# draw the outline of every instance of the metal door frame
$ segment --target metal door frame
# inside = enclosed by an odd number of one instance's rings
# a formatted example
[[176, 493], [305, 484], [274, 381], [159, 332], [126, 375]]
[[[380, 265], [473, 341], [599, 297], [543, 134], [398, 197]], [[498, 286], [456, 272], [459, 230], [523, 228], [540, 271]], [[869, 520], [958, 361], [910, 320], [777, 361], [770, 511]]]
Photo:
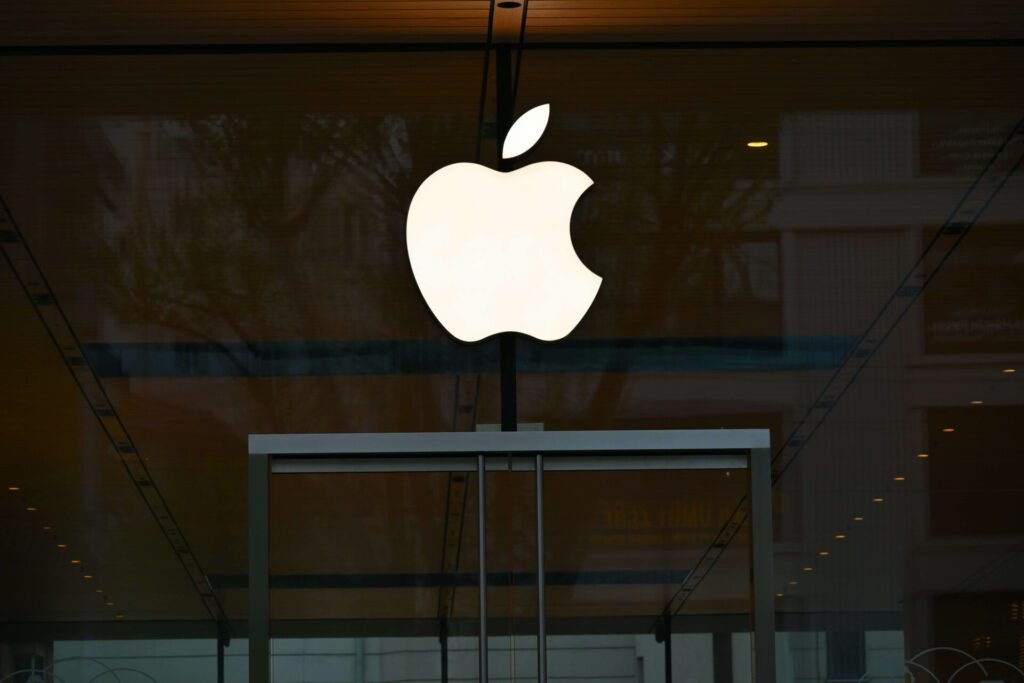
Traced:
[[[476, 471], [478, 475], [479, 617], [479, 667], [481, 683], [488, 682], [486, 576], [486, 471], [509, 468], [535, 472], [537, 536], [538, 652], [538, 681], [546, 683], [546, 641], [544, 595], [543, 475], [545, 471], [584, 470], [749, 469], [749, 495], [752, 530], [751, 557], [755, 680], [761, 683], [775, 683], [775, 623], [773, 589], [772, 489], [770, 438], [768, 429], [724, 429], [720, 430], [669, 430], [340, 434], [282, 434], [249, 436], [249, 584], [249, 682], [270, 683], [269, 486], [271, 474], [304, 473], [441, 471]], [[502, 464], [488, 462], [489, 456], [502, 456]]]

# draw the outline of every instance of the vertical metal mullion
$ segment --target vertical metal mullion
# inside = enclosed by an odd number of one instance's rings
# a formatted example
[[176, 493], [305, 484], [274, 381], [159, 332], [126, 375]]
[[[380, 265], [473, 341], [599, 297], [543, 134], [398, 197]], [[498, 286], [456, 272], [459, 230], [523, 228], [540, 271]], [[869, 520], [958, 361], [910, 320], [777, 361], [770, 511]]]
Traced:
[[442, 617], [439, 621], [439, 637], [441, 653], [441, 683], [449, 683], [449, 675], [448, 671], [449, 657], [448, 645], [447, 622], [447, 617]]
[[672, 620], [671, 615], [666, 614], [664, 618], [664, 664], [665, 676], [664, 678], [666, 683], [672, 683], [672, 652], [671, 643], [672, 631], [671, 624]]
[[479, 630], [479, 677], [480, 683], [488, 683], [487, 607], [486, 519], [486, 455], [479, 454], [477, 468], [478, 476], [478, 552]]
[[750, 514], [752, 529], [752, 580], [754, 631], [754, 670], [756, 683], [775, 683], [775, 621], [773, 587], [773, 565], [774, 559], [771, 458], [771, 449], [752, 449], [750, 453]]
[[224, 639], [220, 632], [220, 628], [218, 627], [216, 658], [216, 679], [217, 683], [224, 683], [224, 663], [225, 651], [224, 653], [225, 644]]
[[248, 490], [249, 536], [248, 580], [249, 610], [248, 620], [249, 677], [250, 683], [270, 683], [269, 610], [269, 456], [265, 454], [250, 454]]
[[547, 654], [546, 631], [545, 586], [544, 499], [544, 454], [537, 453], [535, 459], [536, 530], [537, 558], [537, 609], [538, 631], [537, 641], [538, 661], [538, 683], [547, 683]]
[[714, 632], [712, 638], [713, 683], [732, 683], [734, 679], [732, 661], [732, 634], [729, 632]]
[[[511, 49], [508, 45], [500, 45], [495, 48], [496, 90], [497, 166], [499, 171], [506, 172], [513, 170], [516, 162], [504, 158], [502, 153], [505, 138], [512, 124], [513, 115]], [[499, 334], [501, 431], [517, 431], [518, 423], [517, 396], [517, 374], [516, 335], [513, 331]]]

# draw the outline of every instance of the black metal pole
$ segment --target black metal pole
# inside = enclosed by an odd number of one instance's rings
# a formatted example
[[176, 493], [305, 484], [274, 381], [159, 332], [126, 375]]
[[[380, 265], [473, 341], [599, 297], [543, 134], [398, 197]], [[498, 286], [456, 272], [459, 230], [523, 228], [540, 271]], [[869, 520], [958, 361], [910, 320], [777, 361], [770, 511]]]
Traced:
[[486, 510], [486, 456], [482, 454], [478, 456], [478, 547], [479, 635], [479, 683], [488, 683], [489, 677], [487, 625], [488, 619], [487, 601]]
[[217, 627], [217, 683], [224, 683], [225, 677], [225, 649], [229, 644], [230, 640], [225, 627], [223, 623], [219, 623]]
[[665, 616], [665, 647], [664, 651], [665, 657], [665, 679], [666, 683], [672, 683], [672, 657], [671, 638], [672, 634], [671, 625], [671, 616]]
[[268, 501], [270, 468], [270, 457], [265, 454], [249, 454], [249, 484], [248, 488], [249, 532], [248, 584], [249, 606], [248, 623], [249, 683], [269, 683], [271, 679], [270, 669], [269, 622], [269, 505]]
[[[498, 46], [496, 50], [496, 100], [498, 170], [505, 172], [511, 170], [513, 164], [501, 156], [505, 137], [512, 123], [513, 106], [512, 97], [512, 72], [511, 51], [508, 46]], [[501, 427], [502, 431], [516, 431], [518, 422], [517, 407], [517, 393], [516, 340], [514, 333], [508, 332], [500, 334], [500, 375]]]
[[448, 683], [448, 645], [447, 622], [447, 618], [443, 617], [439, 620], [439, 638], [441, 650], [441, 683]]
[[713, 679], [714, 683], [732, 683], [734, 679], [732, 665], [732, 634], [727, 632], [717, 632], [713, 634], [712, 646], [713, 650]]
[[656, 642], [664, 642], [664, 679], [666, 683], [671, 683], [672, 679], [672, 663], [671, 640], [671, 614], [665, 613], [656, 627], [655, 636]]

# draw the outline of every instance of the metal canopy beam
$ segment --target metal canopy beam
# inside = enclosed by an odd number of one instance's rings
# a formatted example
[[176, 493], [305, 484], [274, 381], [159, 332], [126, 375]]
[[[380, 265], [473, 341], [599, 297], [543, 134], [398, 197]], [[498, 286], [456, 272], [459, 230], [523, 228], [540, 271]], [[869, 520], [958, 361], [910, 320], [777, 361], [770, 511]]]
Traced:
[[[307, 457], [278, 460], [272, 464], [272, 474], [404, 472], [473, 472], [477, 470], [477, 459], [468, 456], [430, 457], [401, 457], [389, 456], [361, 457], [332, 456], [328, 457]], [[629, 454], [615, 455], [574, 455], [545, 456], [544, 471], [674, 470], [747, 469], [747, 458], [742, 455], [660, 455]], [[535, 472], [535, 460], [524, 455], [487, 462], [486, 471], [512, 471]]]
[[492, 453], [496, 454], [521, 453], [532, 457], [539, 452], [549, 455], [561, 453], [579, 454], [614, 453], [650, 454], [654, 453], [705, 454], [746, 454], [749, 450], [770, 447], [768, 429], [722, 430], [641, 430], [617, 431], [445, 432], [365, 434], [293, 434], [249, 435], [249, 454], [261, 453], [276, 458], [320, 456], [386, 455], [409, 456]]

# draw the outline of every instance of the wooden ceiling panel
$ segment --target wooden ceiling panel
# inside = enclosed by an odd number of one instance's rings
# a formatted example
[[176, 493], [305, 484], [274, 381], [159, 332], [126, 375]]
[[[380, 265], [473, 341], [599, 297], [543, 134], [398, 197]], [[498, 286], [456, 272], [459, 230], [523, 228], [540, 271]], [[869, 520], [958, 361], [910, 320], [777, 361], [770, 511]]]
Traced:
[[712, 3], [696, 0], [532, 0], [528, 6], [527, 38], [531, 41], [791, 41], [965, 39], [1024, 37], [1024, 16], [1015, 0], [988, 0], [971, 4], [942, 0], [924, 3], [919, 0], [868, 0], [852, 3], [835, 0], [726, 0]]
[[477, 42], [485, 40], [490, 9], [490, 0], [295, 0], [285, 3], [267, 0], [216, 0], [212, 2], [162, 0], [155, 2], [136, 3], [119, 0], [79, 3], [62, 0], [43, 0], [39, 2], [23, 2], [5, 10], [5, 20], [0, 28], [0, 43], [7, 45], [62, 45], [307, 42]]
[[[118, 0], [78, 3], [67, 0], [22, 2], [5, 9], [5, 20], [0, 27], [0, 43], [9, 46], [74, 45], [302, 43], [482, 43], [487, 39], [492, 0], [294, 0], [284, 3], [267, 0], [159, 1], [140, 3]], [[712, 3], [703, 0], [533, 0], [527, 3], [527, 41], [789, 41], [1024, 38], [1024, 14], [1015, 0], [984, 0], [974, 3], [914, 0], [846, 2], [838, 0], [728, 0]], [[517, 33], [523, 6], [495, 9], [495, 37], [501, 41], [503, 21]]]

